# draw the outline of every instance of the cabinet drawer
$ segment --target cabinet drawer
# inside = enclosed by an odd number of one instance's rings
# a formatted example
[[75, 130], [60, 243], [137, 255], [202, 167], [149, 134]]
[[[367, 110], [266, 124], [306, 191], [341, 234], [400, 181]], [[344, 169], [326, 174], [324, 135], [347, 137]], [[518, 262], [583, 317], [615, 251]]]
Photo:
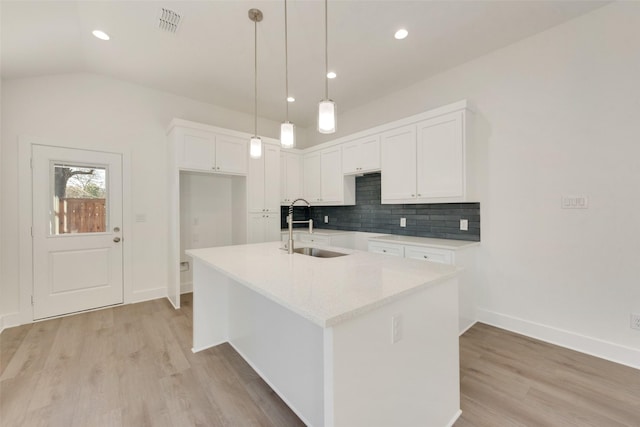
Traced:
[[405, 258], [418, 259], [425, 260], [447, 264], [453, 264], [454, 262], [453, 252], [449, 250], [425, 247], [405, 246]]
[[404, 257], [404, 246], [402, 245], [384, 243], [376, 242], [369, 242], [368, 249], [369, 252], [379, 253], [401, 257]]
[[330, 245], [330, 237], [326, 236], [320, 236], [312, 234], [304, 233], [306, 234], [300, 234], [298, 239], [300, 242], [309, 243], [313, 243], [319, 245]]

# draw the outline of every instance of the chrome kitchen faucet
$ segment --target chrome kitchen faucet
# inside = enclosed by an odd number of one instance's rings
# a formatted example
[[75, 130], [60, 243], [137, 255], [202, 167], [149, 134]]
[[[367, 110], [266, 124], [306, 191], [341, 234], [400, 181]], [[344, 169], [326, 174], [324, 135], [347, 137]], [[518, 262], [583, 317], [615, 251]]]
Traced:
[[307, 204], [307, 207], [311, 207], [309, 202], [302, 198], [298, 198], [291, 203], [289, 207], [289, 212], [287, 218], [289, 235], [288, 242], [287, 246], [288, 254], [294, 254], [293, 231], [293, 223], [309, 223], [309, 233], [313, 233], [313, 220], [311, 219], [304, 221], [293, 221], [293, 207], [296, 202], [301, 201]]

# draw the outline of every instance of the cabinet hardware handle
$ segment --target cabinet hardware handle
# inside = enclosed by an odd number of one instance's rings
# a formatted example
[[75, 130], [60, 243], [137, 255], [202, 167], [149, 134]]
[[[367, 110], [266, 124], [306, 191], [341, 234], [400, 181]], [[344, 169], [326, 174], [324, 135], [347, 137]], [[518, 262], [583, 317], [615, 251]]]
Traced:
[[426, 259], [428, 259], [428, 256], [426, 255], [422, 256]]
[[411, 194], [411, 197], [415, 197], [415, 194]]
[[418, 197], [421, 197], [421, 194], [417, 194]]
[[114, 240], [112, 241], [117, 243], [121, 241], [121, 238], [119, 237], [115, 237], [112, 239]]
[[381, 251], [385, 253], [388, 251], [385, 249], [384, 249]]

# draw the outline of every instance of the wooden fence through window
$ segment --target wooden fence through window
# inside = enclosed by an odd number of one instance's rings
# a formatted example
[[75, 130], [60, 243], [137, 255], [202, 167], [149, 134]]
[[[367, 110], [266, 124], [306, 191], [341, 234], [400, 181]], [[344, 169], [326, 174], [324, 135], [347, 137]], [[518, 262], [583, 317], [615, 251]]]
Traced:
[[86, 198], [59, 198], [58, 221], [58, 234], [104, 232], [106, 229], [106, 199]]

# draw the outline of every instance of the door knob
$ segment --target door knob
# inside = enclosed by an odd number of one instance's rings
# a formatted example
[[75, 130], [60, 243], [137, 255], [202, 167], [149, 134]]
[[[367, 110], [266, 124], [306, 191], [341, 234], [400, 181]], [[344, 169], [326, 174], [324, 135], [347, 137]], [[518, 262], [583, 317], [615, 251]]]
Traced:
[[117, 243], [121, 241], [121, 238], [119, 237], [114, 237], [113, 241]]

